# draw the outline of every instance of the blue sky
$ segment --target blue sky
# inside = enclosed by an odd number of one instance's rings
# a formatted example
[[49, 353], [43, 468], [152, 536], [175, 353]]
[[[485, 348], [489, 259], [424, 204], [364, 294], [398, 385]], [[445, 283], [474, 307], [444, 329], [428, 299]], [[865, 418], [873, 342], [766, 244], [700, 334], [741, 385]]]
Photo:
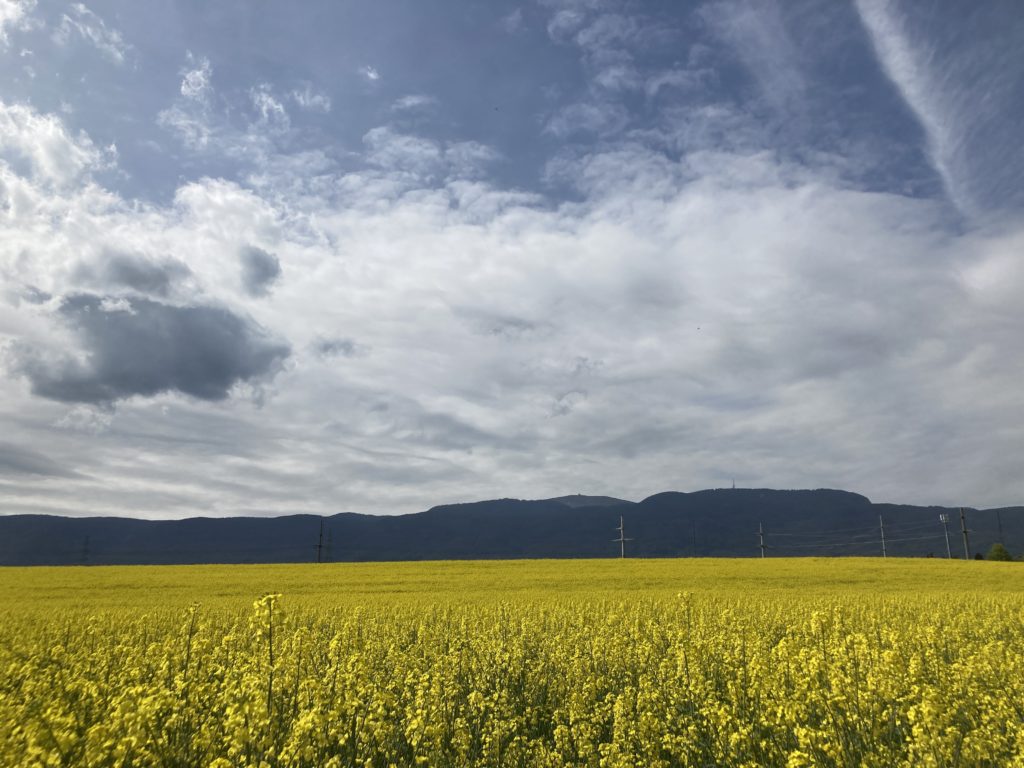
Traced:
[[537, 2], [65, 3], [0, 0], [0, 325], [0, 512], [162, 516], [413, 511], [438, 503], [496, 496], [541, 497], [580, 492], [639, 498], [656, 491], [730, 485], [850, 488], [879, 500], [987, 505], [1024, 502], [1024, 484], [1014, 459], [1023, 446], [1019, 291], [1024, 288], [1020, 126], [1024, 113], [1024, 13], [1016, 2], [911, 4], [892, 0], [648, 2], [541, 0]]

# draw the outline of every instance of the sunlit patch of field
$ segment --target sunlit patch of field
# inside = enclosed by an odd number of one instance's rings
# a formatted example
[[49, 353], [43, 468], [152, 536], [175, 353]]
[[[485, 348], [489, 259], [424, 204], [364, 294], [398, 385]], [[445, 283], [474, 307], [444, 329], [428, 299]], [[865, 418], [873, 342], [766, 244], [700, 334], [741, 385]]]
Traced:
[[5, 765], [166, 766], [522, 765], [526, 766], [847, 765], [1024, 765], [1024, 566], [1012, 563], [877, 559], [627, 560], [0, 569], [0, 761]]

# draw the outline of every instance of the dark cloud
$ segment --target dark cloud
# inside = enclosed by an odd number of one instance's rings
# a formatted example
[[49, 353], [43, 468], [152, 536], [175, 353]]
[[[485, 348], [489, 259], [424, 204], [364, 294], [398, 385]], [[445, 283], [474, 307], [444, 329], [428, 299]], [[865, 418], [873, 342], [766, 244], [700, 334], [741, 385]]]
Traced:
[[32, 304], [42, 304], [50, 300], [52, 296], [50, 293], [43, 291], [34, 286], [28, 286], [22, 291], [21, 298]]
[[509, 314], [503, 314], [488, 310], [471, 307], [457, 307], [452, 310], [458, 318], [463, 320], [472, 332], [479, 335], [498, 337], [511, 340], [550, 333], [551, 329], [548, 323], [539, 323], [523, 317]]
[[108, 260], [105, 267], [105, 274], [110, 282], [134, 289], [141, 292], [162, 296], [166, 296], [175, 282], [190, 275], [190, 270], [183, 262], [170, 259], [155, 263], [142, 258], [125, 255], [117, 255]]
[[34, 350], [22, 349], [17, 353], [18, 369], [30, 379], [34, 394], [62, 402], [108, 403], [137, 395], [148, 396], [174, 390], [205, 400], [223, 400], [235, 384], [270, 375], [291, 352], [287, 345], [270, 339], [258, 325], [223, 308], [211, 306], [174, 306], [146, 299], [112, 300], [85, 293], [64, 298], [59, 311], [64, 322], [75, 331], [81, 343], [82, 357], [62, 356], [53, 360]]
[[43, 477], [76, 477], [76, 473], [67, 469], [48, 457], [39, 453], [6, 443], [0, 442], [0, 475], [29, 475]]
[[76, 271], [75, 277], [78, 282], [93, 286], [103, 291], [118, 288], [127, 288], [142, 293], [163, 297], [168, 296], [175, 284], [191, 275], [191, 271], [185, 263], [175, 259], [166, 259], [155, 261], [143, 256], [119, 253], [108, 256], [99, 265], [81, 264]]
[[337, 356], [346, 357], [354, 357], [362, 351], [362, 347], [352, 340], [345, 338], [329, 338], [327, 339], [320, 339], [315, 342], [314, 347], [315, 351], [320, 355], [324, 357], [333, 357]]
[[281, 273], [280, 262], [276, 256], [264, 250], [254, 246], [247, 246], [240, 249], [239, 256], [241, 264], [243, 285], [246, 291], [252, 296], [262, 296], [267, 294], [271, 286], [279, 277]]

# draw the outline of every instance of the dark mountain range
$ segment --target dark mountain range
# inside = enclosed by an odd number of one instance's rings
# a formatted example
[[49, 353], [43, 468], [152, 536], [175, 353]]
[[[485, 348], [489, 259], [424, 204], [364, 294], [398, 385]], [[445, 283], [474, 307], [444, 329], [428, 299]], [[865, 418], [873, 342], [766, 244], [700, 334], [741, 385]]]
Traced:
[[[306, 562], [316, 560], [322, 520], [324, 536], [320, 556], [326, 561], [358, 561], [442, 559], [614, 557], [620, 552], [615, 540], [620, 516], [624, 519], [627, 557], [760, 556], [759, 526], [763, 526], [766, 556], [882, 555], [879, 515], [884, 523], [889, 556], [947, 556], [941, 513], [949, 516], [949, 544], [953, 557], [964, 557], [958, 509], [873, 503], [859, 494], [833, 490], [717, 489], [691, 493], [665, 492], [635, 503], [607, 497], [570, 496], [536, 501], [507, 499], [441, 506], [416, 514], [381, 516], [346, 513], [324, 518], [302, 515], [268, 518], [194, 518], [170, 521], [149, 521], [124, 518], [75, 518], [33, 515], [0, 516], [0, 565], [89, 564]], [[972, 557], [1000, 539], [1015, 556], [1024, 551], [1024, 506], [985, 510], [965, 509]]]

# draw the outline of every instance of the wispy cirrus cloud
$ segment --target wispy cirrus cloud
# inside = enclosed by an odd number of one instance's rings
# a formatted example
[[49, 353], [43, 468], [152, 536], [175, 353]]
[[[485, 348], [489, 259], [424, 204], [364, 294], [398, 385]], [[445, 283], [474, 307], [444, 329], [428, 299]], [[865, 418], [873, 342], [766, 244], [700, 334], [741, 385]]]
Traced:
[[74, 3], [69, 7], [69, 12], [62, 15], [60, 22], [54, 32], [54, 40], [64, 46], [76, 37], [90, 44], [115, 63], [122, 64], [131, 47], [123, 39], [119, 30], [108, 26], [102, 18], [82, 3]]
[[[934, 7], [925, 15], [893, 0], [857, 0], [856, 6], [882, 68], [920, 124], [927, 138], [928, 157], [941, 177], [950, 201], [966, 218], [976, 221], [999, 211], [1003, 213], [1019, 211], [1024, 199], [1016, 180], [1024, 167], [1016, 148], [1018, 140], [1012, 125], [1023, 115], [1017, 98], [1024, 78], [1024, 63], [1017, 54], [1021, 25], [998, 4], [964, 9], [969, 19], [951, 18]], [[963, 33], [967, 24], [977, 32], [973, 35]]]
[[327, 113], [331, 111], [331, 107], [332, 103], [330, 97], [324, 92], [315, 88], [311, 83], [305, 83], [299, 88], [294, 89], [289, 93], [290, 97], [301, 109], [313, 112]]

